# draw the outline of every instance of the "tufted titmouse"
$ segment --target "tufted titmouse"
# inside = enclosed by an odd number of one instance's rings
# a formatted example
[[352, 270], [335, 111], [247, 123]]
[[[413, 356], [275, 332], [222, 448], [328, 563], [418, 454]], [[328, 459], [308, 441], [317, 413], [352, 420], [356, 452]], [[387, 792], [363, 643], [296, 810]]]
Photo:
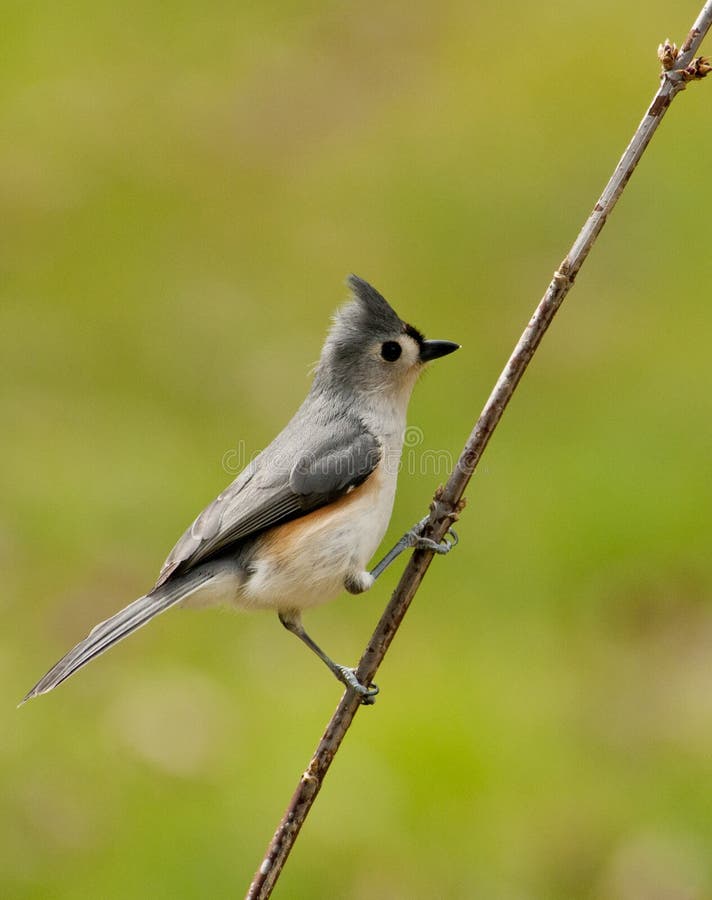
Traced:
[[411, 390], [426, 363], [457, 350], [459, 345], [450, 341], [426, 340], [418, 330], [404, 322], [374, 288], [356, 276], [349, 276], [352, 299], [337, 312], [324, 345], [309, 394], [287, 426], [196, 519], [169, 554], [153, 589], [98, 626], [69, 652], [31, 689], [22, 702], [51, 690], [84, 665], [173, 605], [231, 605], [239, 608], [276, 610], [283, 625], [314, 651], [338, 679], [371, 703], [377, 687], [360, 685], [352, 669], [334, 663], [306, 633], [301, 622], [301, 611], [334, 598], [344, 589], [356, 594], [366, 590], [405, 547], [426, 547], [440, 553], [448, 552], [453, 542], [438, 544], [421, 536], [423, 521], [413, 528], [370, 573], [365, 567], [383, 538], [391, 516]]

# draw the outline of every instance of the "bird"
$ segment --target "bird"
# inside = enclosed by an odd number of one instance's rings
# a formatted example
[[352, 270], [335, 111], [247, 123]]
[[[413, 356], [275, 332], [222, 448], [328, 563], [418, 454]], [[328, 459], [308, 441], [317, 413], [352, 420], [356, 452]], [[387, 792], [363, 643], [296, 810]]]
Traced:
[[445, 340], [427, 340], [418, 329], [401, 319], [385, 298], [366, 281], [352, 274], [346, 279], [351, 296], [333, 317], [307, 397], [287, 425], [196, 518], [169, 553], [151, 590], [97, 626], [67, 653], [31, 689], [20, 703], [52, 690], [85, 665], [171, 607], [225, 605], [242, 609], [276, 611], [283, 626], [307, 645], [345, 686], [360, 695], [363, 703], [372, 703], [378, 687], [359, 683], [354, 669], [335, 663], [304, 630], [301, 612], [333, 599], [344, 590], [356, 595], [369, 589], [381, 573], [406, 547], [426, 548], [443, 555], [458, 541], [452, 531], [439, 543], [422, 536], [427, 517], [415, 525], [371, 571], [366, 567], [386, 533], [393, 509], [410, 395], [426, 364], [459, 349], [460, 344]]

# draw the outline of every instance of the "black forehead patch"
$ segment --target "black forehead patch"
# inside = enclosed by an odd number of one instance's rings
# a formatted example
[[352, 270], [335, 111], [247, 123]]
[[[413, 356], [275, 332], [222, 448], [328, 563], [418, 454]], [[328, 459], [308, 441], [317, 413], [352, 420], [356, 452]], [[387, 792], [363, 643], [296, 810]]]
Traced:
[[404, 333], [408, 335], [415, 340], [419, 347], [423, 347], [422, 346], [425, 340], [424, 336], [418, 329], [413, 326], [409, 324], [404, 322], [403, 325], [403, 329]]

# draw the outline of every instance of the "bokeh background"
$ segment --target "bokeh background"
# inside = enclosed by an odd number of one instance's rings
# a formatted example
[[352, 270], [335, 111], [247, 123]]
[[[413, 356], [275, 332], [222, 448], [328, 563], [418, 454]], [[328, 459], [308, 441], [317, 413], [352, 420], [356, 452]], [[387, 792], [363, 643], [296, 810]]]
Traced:
[[[348, 271], [368, 278], [429, 336], [459, 340], [463, 351], [433, 366], [414, 396], [409, 420], [423, 430], [420, 450], [457, 455], [510, 349], [633, 132], [657, 85], [656, 45], [668, 35], [681, 42], [697, 12], [697, 3], [433, 2], [92, 3], [4, 2], [0, 43], [1, 396], [0, 895], [12, 899], [241, 897], [339, 695], [339, 685], [270, 615], [172, 612], [92, 665], [56, 692], [16, 711], [16, 700], [91, 626], [146, 590], [183, 527], [229, 480], [225, 457], [241, 445], [251, 454], [268, 442], [299, 404]], [[698, 900], [712, 896], [712, 478], [710, 179], [712, 86], [703, 82], [678, 97], [518, 392], [469, 491], [458, 551], [434, 564], [379, 675], [379, 703], [359, 714], [275, 894], [285, 898], [486, 898], [490, 900]], [[339, 661], [356, 660], [399, 575], [393, 569], [369, 595], [341, 599], [306, 618], [311, 632]], [[403, 476], [387, 545], [420, 517], [444, 472], [415, 464]]]

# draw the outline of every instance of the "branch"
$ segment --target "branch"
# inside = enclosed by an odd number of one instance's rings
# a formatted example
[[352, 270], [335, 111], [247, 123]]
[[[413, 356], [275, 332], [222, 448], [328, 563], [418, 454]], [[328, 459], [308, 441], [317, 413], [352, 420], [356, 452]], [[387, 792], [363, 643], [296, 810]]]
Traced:
[[[463, 505], [463, 494], [523, 374], [646, 148], [674, 97], [691, 81], [704, 77], [712, 68], [708, 60], [693, 56], [712, 24], [712, 0], [707, 1], [680, 50], [668, 41], [660, 45], [658, 53], [663, 69], [660, 86], [613, 174], [567, 255], [556, 271], [545, 293], [518, 342], [486, 403], [444, 488], [438, 489], [432, 503], [427, 535], [437, 541], [441, 540], [449, 527], [456, 520]], [[340, 701], [308, 766], [301, 779], [246, 895], [246, 900], [262, 900], [269, 897], [336, 753], [361, 704], [361, 697], [347, 690]], [[356, 675], [362, 684], [371, 683], [433, 558], [432, 550], [414, 552], [360, 660]]]

